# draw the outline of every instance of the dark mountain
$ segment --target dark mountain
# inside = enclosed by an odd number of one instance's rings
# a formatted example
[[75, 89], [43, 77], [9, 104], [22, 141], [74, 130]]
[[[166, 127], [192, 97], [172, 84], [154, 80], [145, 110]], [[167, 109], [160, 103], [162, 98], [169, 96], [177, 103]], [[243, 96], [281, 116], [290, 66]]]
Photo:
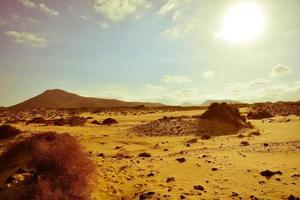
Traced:
[[137, 102], [129, 102], [113, 99], [96, 98], [90, 97], [85, 97], [81, 96], [58, 89], [54, 89], [52, 90], [47, 90], [41, 94], [25, 101], [16, 105], [9, 107], [10, 109], [19, 110], [23, 110], [35, 108], [79, 108], [86, 107], [90, 108], [97, 107], [132, 107], [142, 105], [149, 107], [162, 106], [164, 105], [159, 103]]

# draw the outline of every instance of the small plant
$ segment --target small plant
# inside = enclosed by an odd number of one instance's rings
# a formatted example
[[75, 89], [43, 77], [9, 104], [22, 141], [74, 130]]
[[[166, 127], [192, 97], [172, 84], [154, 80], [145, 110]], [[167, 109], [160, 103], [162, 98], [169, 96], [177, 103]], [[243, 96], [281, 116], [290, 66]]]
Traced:
[[20, 134], [21, 132], [21, 131], [10, 125], [1, 125], [0, 128], [0, 139], [6, 139], [12, 137], [13, 137]]
[[[82, 150], [80, 145], [76, 139], [67, 134], [62, 134], [60, 135], [54, 132], [46, 132], [48, 133], [39, 134], [15, 144], [0, 156], [0, 163], [8, 163], [5, 165], [3, 164], [0, 168], [2, 170], [20, 157], [25, 157], [26, 161], [20, 167], [31, 169], [32, 176], [30, 184], [19, 182], [14, 184], [23, 184], [24, 190], [22, 193], [16, 193], [16, 199], [38, 199], [42, 200], [53, 199], [85, 200], [90, 198], [87, 189], [91, 176], [94, 171], [94, 166], [92, 162]], [[9, 186], [14, 188], [14, 185]]]

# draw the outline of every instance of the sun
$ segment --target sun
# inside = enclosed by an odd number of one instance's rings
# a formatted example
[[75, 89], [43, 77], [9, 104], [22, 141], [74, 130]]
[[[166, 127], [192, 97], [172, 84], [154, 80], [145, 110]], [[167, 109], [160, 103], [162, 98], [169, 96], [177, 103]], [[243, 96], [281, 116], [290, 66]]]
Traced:
[[256, 3], [252, 1], [251, 2], [247, 1], [243, 1], [236, 4], [229, 8], [222, 22], [221, 29], [216, 36], [221, 39], [231, 43], [243, 43], [250, 42], [258, 38], [262, 34], [265, 24], [265, 18], [263, 9]]

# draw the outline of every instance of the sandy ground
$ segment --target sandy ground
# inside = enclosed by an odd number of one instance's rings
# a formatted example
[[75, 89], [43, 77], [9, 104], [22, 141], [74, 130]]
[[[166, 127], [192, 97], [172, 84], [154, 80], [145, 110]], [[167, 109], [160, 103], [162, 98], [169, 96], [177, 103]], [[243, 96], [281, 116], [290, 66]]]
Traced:
[[[198, 138], [197, 142], [187, 145], [187, 141], [195, 136], [159, 137], [139, 136], [129, 131], [133, 126], [161, 118], [165, 116], [199, 115], [204, 111], [194, 110], [193, 111], [159, 112], [149, 114], [123, 115], [119, 113], [103, 114], [93, 114], [85, 113], [81, 116], [90, 116], [100, 121], [108, 117], [115, 118], [120, 124], [108, 126], [99, 126], [88, 123], [83, 127], [69, 127], [17, 124], [16, 127], [24, 131], [24, 135], [41, 131], [55, 131], [61, 133], [69, 133], [79, 139], [88, 154], [97, 165], [97, 173], [92, 181], [93, 185], [92, 192], [93, 199], [99, 200], [106, 199], [143, 199], [142, 193], [150, 199], [287, 199], [291, 194], [300, 197], [300, 117], [293, 116], [272, 118], [271, 122], [267, 120], [252, 120], [251, 122], [262, 134], [258, 136], [240, 138], [235, 135], [215, 137], [208, 140], [202, 140]], [[283, 175], [275, 175], [268, 179], [259, 173], [264, 170], [281, 171]], [[151, 157], [142, 158], [137, 155], [143, 152], [151, 153]], [[4, 149], [8, 144], [15, 141], [5, 142], [0, 143], [0, 150]], [[247, 141], [250, 146], [240, 146], [241, 141]], [[178, 162], [176, 158], [185, 158], [185, 162]], [[204, 188], [195, 187], [200, 185]], [[290, 121], [286, 122], [288, 117]]]

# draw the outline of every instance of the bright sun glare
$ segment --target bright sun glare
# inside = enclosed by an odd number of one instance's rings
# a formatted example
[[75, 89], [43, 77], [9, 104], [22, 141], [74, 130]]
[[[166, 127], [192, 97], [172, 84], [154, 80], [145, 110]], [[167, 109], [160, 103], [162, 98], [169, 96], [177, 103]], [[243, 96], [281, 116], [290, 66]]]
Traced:
[[264, 28], [265, 22], [265, 17], [262, 9], [259, 5], [254, 2], [241, 2], [237, 4], [232, 6], [228, 11], [226, 15], [223, 19], [223, 21], [221, 29], [217, 36], [223, 40], [227, 41], [231, 43], [244, 43], [249, 42], [254, 40], [260, 36]]

